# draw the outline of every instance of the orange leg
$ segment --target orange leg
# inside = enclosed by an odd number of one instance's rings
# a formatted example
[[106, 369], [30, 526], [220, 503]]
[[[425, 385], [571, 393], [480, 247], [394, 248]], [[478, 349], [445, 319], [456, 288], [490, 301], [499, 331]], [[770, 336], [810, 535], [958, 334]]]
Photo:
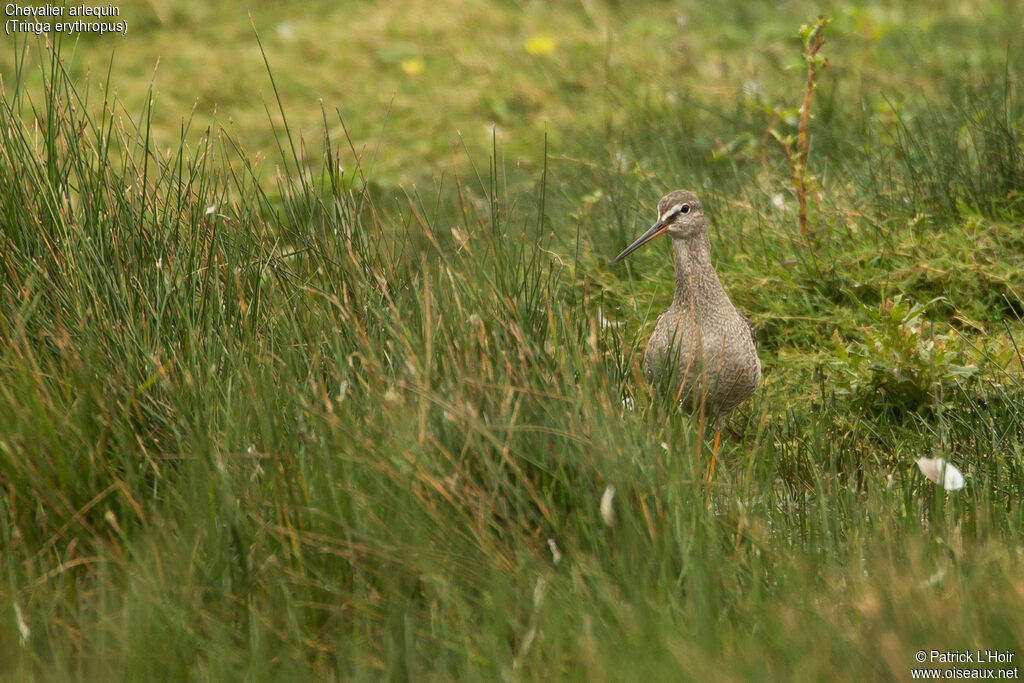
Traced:
[[711, 484], [715, 471], [717, 451], [719, 447], [721, 434], [721, 425], [719, 424], [716, 430], [716, 434], [713, 447], [711, 462], [709, 468], [707, 479], [708, 487], [707, 485], [705, 504], [706, 509], [710, 509], [712, 493], [710, 484]]
[[716, 429], [716, 434], [713, 446], [712, 455], [708, 476], [708, 481], [711, 481], [715, 472], [717, 451], [719, 447], [721, 435], [721, 425]]

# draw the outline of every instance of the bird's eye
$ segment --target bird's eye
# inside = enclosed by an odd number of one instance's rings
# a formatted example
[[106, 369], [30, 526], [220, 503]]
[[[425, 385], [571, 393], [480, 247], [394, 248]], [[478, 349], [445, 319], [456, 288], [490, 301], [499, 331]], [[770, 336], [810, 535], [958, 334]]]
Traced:
[[690, 205], [686, 204], [682, 204], [679, 210], [680, 214], [685, 214], [689, 213], [690, 209]]

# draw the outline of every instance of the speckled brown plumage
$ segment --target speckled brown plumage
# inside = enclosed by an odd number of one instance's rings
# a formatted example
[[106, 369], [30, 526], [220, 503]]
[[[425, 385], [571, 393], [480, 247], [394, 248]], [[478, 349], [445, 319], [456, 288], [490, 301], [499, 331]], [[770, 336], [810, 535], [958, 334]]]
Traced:
[[670, 236], [675, 267], [675, 292], [672, 304], [659, 318], [647, 346], [644, 363], [645, 373], [653, 383], [680, 376], [681, 384], [674, 384], [689, 409], [697, 409], [703, 401], [707, 414], [724, 416], [753, 394], [761, 378], [761, 367], [757, 352], [753, 326], [747, 317], [736, 310], [724, 289], [711, 262], [706, 220], [700, 201], [692, 192], [679, 190], [666, 195], [659, 203], [657, 223], [615, 259], [620, 260], [647, 241], [666, 233]]

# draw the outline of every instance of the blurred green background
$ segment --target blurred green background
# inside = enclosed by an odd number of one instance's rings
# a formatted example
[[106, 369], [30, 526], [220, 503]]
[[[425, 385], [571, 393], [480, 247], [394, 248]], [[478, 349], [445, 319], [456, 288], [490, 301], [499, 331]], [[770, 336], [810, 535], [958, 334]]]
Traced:
[[[274, 98], [255, 34], [259, 35], [292, 124], [306, 136], [315, 154], [322, 134], [321, 105], [327, 110], [331, 134], [340, 135], [339, 112], [359, 150], [377, 150], [375, 175], [381, 183], [432, 179], [448, 166], [460, 142], [485, 155], [495, 132], [509, 160], [536, 166], [543, 134], [550, 135], [555, 152], [574, 149], [573, 138], [584, 133], [610, 135], [628, 128], [636, 105], [655, 106], [679, 97], [726, 110], [752, 100], [797, 106], [802, 67], [795, 30], [821, 13], [832, 19], [826, 96], [887, 115], [908, 103], [948, 102], [950, 84], [997, 76], [1014, 59], [1021, 10], [1015, 2], [839, 3], [645, 3], [641, 4], [492, 2], [465, 1], [449, 5], [432, 2], [255, 4], [181, 2], [117, 4], [129, 27], [127, 37], [84, 34], [63, 38], [63, 64], [73, 76], [101, 87], [106, 81], [127, 114], [137, 116], [152, 89], [154, 140], [159, 146], [175, 145], [182, 123], [192, 115], [201, 128], [214, 123], [232, 132], [253, 154], [275, 149], [265, 107]], [[10, 36], [0, 66], [8, 78], [19, 51]]]

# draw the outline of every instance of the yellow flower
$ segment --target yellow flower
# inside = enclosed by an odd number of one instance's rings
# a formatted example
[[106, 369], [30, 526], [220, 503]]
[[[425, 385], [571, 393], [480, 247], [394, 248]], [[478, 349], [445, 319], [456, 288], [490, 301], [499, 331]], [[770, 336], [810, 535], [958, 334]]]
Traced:
[[545, 55], [554, 52], [557, 46], [557, 40], [553, 37], [549, 35], [538, 34], [531, 37], [524, 43], [524, 47], [527, 52], [532, 55]]
[[424, 68], [424, 64], [422, 60], [417, 58], [408, 58], [402, 60], [400, 63], [400, 67], [405, 74], [409, 76], [416, 76], [423, 72]]

